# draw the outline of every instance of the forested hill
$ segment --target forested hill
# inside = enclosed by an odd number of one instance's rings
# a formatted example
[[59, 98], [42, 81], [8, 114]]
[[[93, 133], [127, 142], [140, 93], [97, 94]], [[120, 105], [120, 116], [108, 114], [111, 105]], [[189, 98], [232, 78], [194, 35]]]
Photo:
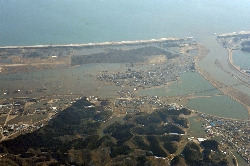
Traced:
[[[180, 134], [185, 134], [185, 128], [188, 128], [188, 120], [178, 115], [182, 114], [187, 115], [191, 113], [186, 107], [178, 110], [163, 108], [155, 111], [151, 114], [143, 113], [129, 114], [124, 117], [125, 123], [115, 122], [103, 130], [104, 136], [100, 137], [97, 132], [103, 122], [110, 118], [112, 114], [101, 106], [87, 107], [94, 104], [87, 101], [85, 97], [74, 103], [68, 108], [61, 112], [45, 126], [33, 132], [18, 136], [14, 139], [5, 141], [0, 144], [0, 152], [2, 156], [0, 161], [0, 165], [154, 165], [158, 163], [161, 165], [170, 164], [169, 158], [176, 155], [176, 151], [180, 148], [180, 142], [185, 141]], [[189, 146], [182, 152], [188, 154], [191, 151], [196, 154], [196, 158], [183, 158], [181, 155], [176, 157], [173, 164], [177, 164], [186, 160], [192, 163], [199, 162], [202, 158], [199, 148], [191, 149], [196, 146]], [[202, 146], [209, 146], [207, 143]], [[213, 148], [218, 145], [214, 144]]]

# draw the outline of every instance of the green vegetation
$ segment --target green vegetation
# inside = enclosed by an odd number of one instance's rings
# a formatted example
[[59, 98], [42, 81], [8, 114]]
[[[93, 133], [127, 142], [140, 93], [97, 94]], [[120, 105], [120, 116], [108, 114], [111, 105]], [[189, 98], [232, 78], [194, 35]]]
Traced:
[[[71, 149], [87, 149], [92, 150], [98, 148], [102, 143], [99, 138], [99, 136], [95, 134], [100, 126], [100, 122], [93, 121], [93, 117], [96, 113], [96, 108], [84, 108], [86, 106], [92, 105], [84, 97], [83, 99], [76, 101], [73, 105], [62, 112], [55, 118], [46, 126], [32, 133], [28, 133], [20, 136], [12, 140], [8, 140], [1, 143], [1, 153], [5, 153], [6, 151], [11, 154], [16, 155], [20, 154], [20, 158], [28, 158], [24, 160], [34, 160], [34, 155], [37, 159], [37, 155], [44, 154], [41, 152], [46, 152], [47, 156], [44, 158], [49, 161], [53, 158], [63, 163], [67, 161], [67, 152]], [[67, 141], [60, 139], [66, 136], [70, 136], [71, 140]], [[89, 136], [76, 139], [76, 135], [84, 135], [87, 134]], [[33, 154], [26, 153], [32, 149], [37, 151]]]
[[[86, 107], [92, 105], [86, 98], [82, 98], [74, 103], [68, 108], [61, 112], [44, 127], [37, 130], [32, 133], [21, 135], [12, 140], [3, 141], [0, 145], [0, 153], [9, 154], [1, 158], [0, 165], [37, 165], [41, 164], [48, 165], [90, 165], [88, 164], [103, 165], [107, 164], [116, 165], [152, 165], [156, 164], [151, 156], [163, 157], [164, 158], [175, 153], [178, 149], [182, 136], [177, 134], [185, 133], [183, 128], [188, 126], [188, 122], [185, 118], [181, 118], [179, 114], [190, 114], [189, 110], [185, 108], [178, 110], [174, 108], [165, 108], [157, 110], [150, 114], [144, 113], [139, 113], [125, 116], [123, 124], [119, 122], [115, 122], [104, 129], [105, 136], [101, 137], [96, 133], [101, 125], [102, 121], [107, 120], [113, 113], [104, 109], [104, 106]], [[172, 160], [172, 164], [194, 164], [207, 163], [222, 164], [226, 161], [215, 156], [210, 150], [219, 151], [218, 143], [215, 141], [204, 141], [201, 145], [204, 149], [202, 154], [200, 146], [193, 143], [188, 143], [185, 147], [182, 153], [184, 157], [178, 156]], [[109, 104], [109, 101], [105, 101], [103, 105]], [[175, 134], [167, 134], [169, 133], [177, 133]]]
[[115, 122], [106, 128], [104, 129], [104, 133], [106, 134], [110, 133], [109, 134], [116, 132], [127, 130], [128, 130], [134, 126], [133, 124], [120, 124], [122, 123], [115, 121], [117, 122]]
[[129, 153], [131, 149], [130, 150], [129, 146], [125, 145], [121, 145], [123, 146], [113, 147], [112, 146], [111, 150], [110, 156], [113, 158], [119, 155], [125, 155], [129, 154]]
[[200, 143], [201, 147], [204, 147], [202, 148], [207, 149], [215, 151], [219, 150], [219, 146], [218, 148], [219, 143], [217, 141], [213, 140], [206, 140], [202, 142], [201, 141], [201, 145]]
[[152, 151], [153, 155], [159, 157], [167, 157], [167, 155], [163, 149], [159, 146], [159, 142], [155, 136], [147, 136], [147, 139], [150, 144], [149, 149], [150, 147], [150, 151]]
[[116, 132], [112, 133], [112, 134], [111, 136], [116, 139], [117, 139], [117, 145], [122, 145], [133, 137], [133, 134], [128, 130], [123, 130], [125, 131]]
[[149, 159], [146, 158], [146, 156], [138, 156], [137, 161], [137, 166], [150, 166], [151, 164], [151, 162], [147, 160]]
[[[139, 114], [139, 115], [135, 117], [135, 121], [138, 125], [139, 124], [144, 126], [139, 126], [134, 128], [134, 132], [140, 135], [150, 135], [152, 134], [157, 135], [161, 135], [167, 133], [176, 133], [183, 134], [185, 133], [183, 129], [180, 127], [176, 125], [178, 125], [182, 126], [186, 128], [188, 127], [188, 120], [183, 118], [179, 117], [180, 114], [185, 114], [187, 115], [191, 113], [188, 109], [184, 108], [179, 110], [173, 109], [160, 109], [155, 111], [151, 114]], [[167, 123], [169, 124], [163, 125], [161, 122]], [[174, 124], [168, 123], [173, 121]]]
[[29, 53], [24, 55], [25, 58], [36, 58], [41, 56], [43, 55], [36, 52], [31, 52]]
[[160, 137], [160, 140], [164, 142], [172, 142], [172, 141], [176, 142], [180, 142], [181, 140], [181, 136], [179, 135], [164, 135]]
[[178, 145], [174, 142], [167, 142], [162, 146], [167, 150], [168, 150], [169, 153], [172, 154], [176, 152], [178, 148]]
[[[199, 145], [193, 142], [191, 142], [187, 143], [183, 150], [181, 155], [177, 156], [175, 156], [171, 162], [171, 165], [175, 166], [180, 165], [185, 165], [204, 166], [210, 165], [217, 166], [225, 166], [229, 165], [229, 164], [225, 157], [221, 152], [218, 146], [218, 142], [214, 140], [207, 140], [200, 143], [202, 144]], [[203, 150], [201, 148], [202, 146]]]
[[107, 49], [105, 52], [88, 55], [74, 56], [71, 59], [72, 65], [77, 65], [89, 63], [130, 63], [143, 62], [147, 60], [146, 58], [147, 56], [158, 55], [164, 55], [169, 59], [176, 57], [180, 55], [175, 55], [169, 52], [159, 48], [152, 46], [146, 46], [148, 47], [143, 47], [135, 49], [125, 50], [119, 49]]
[[112, 115], [112, 111], [108, 110], [106, 111], [102, 110], [102, 111], [97, 113], [94, 115], [94, 119], [100, 121], [105, 121], [109, 119]]
[[173, 166], [186, 166], [187, 165], [184, 158], [181, 156], [175, 156], [171, 161], [170, 165]]
[[199, 145], [197, 145], [197, 144], [193, 142], [189, 142], [184, 148], [184, 149], [182, 153], [183, 154], [185, 159], [187, 163], [194, 163], [198, 161], [202, 158], [202, 154], [201, 154]]
[[135, 136], [132, 141], [137, 148], [140, 149], [145, 150], [149, 150], [149, 148], [148, 144], [145, 143], [145, 138], [144, 138], [141, 136]]
[[184, 118], [177, 116], [172, 116], [172, 118], [173, 122], [182, 126], [186, 128], [188, 128], [188, 120]]

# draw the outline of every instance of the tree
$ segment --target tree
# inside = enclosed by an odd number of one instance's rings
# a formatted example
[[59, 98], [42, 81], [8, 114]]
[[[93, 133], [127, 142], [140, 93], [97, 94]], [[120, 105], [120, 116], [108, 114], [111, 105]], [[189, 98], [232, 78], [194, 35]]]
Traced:
[[170, 154], [172, 154], [176, 152], [178, 148], [179, 147], [175, 144], [177, 143], [171, 142], [167, 142], [162, 146], [167, 150], [168, 150]]
[[213, 140], [206, 140], [202, 142], [201, 143], [200, 145], [204, 148], [210, 150], [217, 151], [218, 149], [218, 147], [219, 143], [217, 141]]
[[188, 164], [185, 163], [185, 159], [183, 157], [179, 156], [175, 156], [171, 161], [170, 165], [173, 166], [185, 166]]
[[202, 156], [202, 154], [201, 154], [199, 145], [197, 145], [197, 144], [193, 142], [189, 142], [184, 148], [183, 152], [181, 153], [183, 154], [186, 161], [190, 164], [194, 162], [196, 162], [200, 160]]

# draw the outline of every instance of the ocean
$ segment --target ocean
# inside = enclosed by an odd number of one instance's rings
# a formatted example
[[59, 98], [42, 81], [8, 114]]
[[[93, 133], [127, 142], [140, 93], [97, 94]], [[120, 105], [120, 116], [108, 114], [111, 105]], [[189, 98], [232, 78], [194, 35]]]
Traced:
[[0, 0], [0, 46], [17, 45], [63, 44], [80, 43], [89, 43], [111, 41], [136, 40], [145, 39], [159, 38], [171, 36], [180, 38], [190, 36], [194, 36], [197, 41], [204, 41], [209, 35], [250, 29], [250, 0], [245, 0], [227, 1], [215, 0], [211, 1], [199, 0], [136, 0], [60, 0]]

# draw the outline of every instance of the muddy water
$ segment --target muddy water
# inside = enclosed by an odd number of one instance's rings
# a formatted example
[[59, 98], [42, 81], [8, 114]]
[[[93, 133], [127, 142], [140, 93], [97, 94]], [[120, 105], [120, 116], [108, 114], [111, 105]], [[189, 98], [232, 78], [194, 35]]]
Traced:
[[215, 96], [203, 98], [195, 98], [190, 100], [187, 105], [190, 109], [198, 110], [199, 111], [217, 116], [230, 118], [243, 119], [248, 119], [248, 112], [244, 106], [233, 100], [227, 96], [223, 96]]
[[[0, 89], [1, 93], [0, 98], [21, 97], [29, 96], [33, 97], [48, 96], [60, 98], [61, 95], [85, 96], [94, 95], [103, 98], [111, 98], [118, 97], [117, 92], [119, 90], [131, 90], [131, 87], [121, 87], [112, 85], [102, 82], [96, 80], [96, 76], [100, 74], [100, 72], [105, 71], [115, 72], [119, 71], [121, 72], [127, 70], [127, 66], [120, 64], [87, 64], [67, 69], [55, 70], [48, 70], [24, 73], [9, 74], [5, 75], [0, 75]], [[228, 97], [224, 96], [215, 96], [221, 93], [221, 92], [217, 90], [197, 72], [187, 72], [181, 74], [179, 80], [175, 83], [169, 86], [163, 86], [159, 88], [144, 89], [139, 91], [137, 95], [166, 96], [179, 96], [191, 94], [195, 96], [212, 96], [210, 97], [191, 99], [188, 104], [189, 108], [218, 116], [237, 118], [244, 119], [247, 117], [247, 110], [240, 104]], [[147, 66], [142, 66], [134, 67], [137, 69], [143, 69], [152, 67], [152, 65]], [[25, 93], [26, 89], [34, 91], [30, 94]], [[37, 92], [42, 88], [46, 87], [46, 90], [42, 92]], [[5, 90], [9, 90], [10, 94], [4, 95]], [[18, 93], [12, 93], [18, 89], [22, 91]], [[214, 108], [210, 109], [212, 105]]]
[[204, 131], [204, 128], [202, 126], [202, 122], [198, 120], [200, 118], [196, 116], [194, 116], [189, 118], [188, 119], [190, 124], [190, 128], [188, 132], [193, 136], [198, 138], [199, 137], [204, 137], [208, 134]]
[[185, 95], [193, 95], [195, 98], [190, 99], [187, 105], [190, 109], [196, 110], [217, 116], [231, 118], [248, 119], [248, 112], [246, 108], [242, 105], [227, 96], [221, 94], [221, 92], [215, 88], [197, 72], [187, 72], [181, 74], [179, 81], [169, 86], [165, 86], [160, 88], [139, 90], [138, 95], [142, 95], [165, 96], [175, 96], [179, 97]]
[[239, 166], [245, 166], [249, 164], [235, 151], [232, 151], [232, 152], [236, 158]]
[[163, 96], [181, 96], [191, 94], [202, 95], [206, 95], [219, 94], [220, 92], [213, 87], [209, 82], [202, 77], [199, 73], [195, 72], [185, 72], [180, 75], [180, 79], [176, 82], [168, 86], [165, 86], [158, 88], [144, 89], [139, 91], [138, 94], [139, 95], [144, 95]]
[[243, 70], [250, 70], [250, 53], [238, 51], [234, 51], [233, 54], [233, 61], [234, 65], [239, 66], [241, 66], [239, 67]]
[[[199, 67], [204, 70], [208, 72], [212, 77], [221, 82], [227, 85], [232, 85], [240, 83], [240, 81], [231, 75], [232, 74], [245, 81], [249, 83], [250, 79], [246, 78], [238, 74], [238, 72], [230, 68], [228, 64], [228, 54], [227, 50], [222, 47], [216, 40], [216, 36], [210, 36], [208, 37], [204, 40], [203, 38], [203, 43], [210, 51], [210, 53], [203, 59], [199, 61], [198, 62]], [[250, 94], [250, 88], [244, 85], [239, 85], [241, 86], [235, 86], [234, 88], [244, 93], [249, 94]], [[214, 60], [218, 60], [227, 72], [223, 71], [216, 66], [214, 62], [216, 61]], [[244, 58], [242, 59], [239, 55], [238, 58], [240, 57], [242, 62], [243, 61], [249, 62], [249, 57], [248, 59]], [[238, 56], [233, 56], [234, 58]], [[232, 73], [230, 74], [228, 72]]]
[[[18, 73], [14, 74], [0, 75], [0, 93], [1, 91], [0, 99], [6, 98], [17, 97], [23, 97], [27, 96], [32, 97], [48, 96], [63, 95], [82, 95], [86, 96], [91, 95], [101, 95], [107, 97], [112, 97], [116, 96], [116, 88], [113, 89], [107, 85], [103, 87], [104, 83], [96, 80], [96, 76], [100, 74], [100, 72], [105, 71], [112, 71], [121, 70], [125, 69], [125, 65], [115, 64], [87, 64], [81, 66], [73, 67], [68, 69], [52, 70], [37, 71], [25, 73]], [[26, 94], [25, 91], [28, 90], [32, 90], [32, 94]], [[46, 90], [42, 92], [37, 92], [42, 88], [46, 87]], [[6, 95], [3, 94], [8, 89], [10, 93]], [[12, 93], [16, 90], [22, 90], [18, 93]]]

